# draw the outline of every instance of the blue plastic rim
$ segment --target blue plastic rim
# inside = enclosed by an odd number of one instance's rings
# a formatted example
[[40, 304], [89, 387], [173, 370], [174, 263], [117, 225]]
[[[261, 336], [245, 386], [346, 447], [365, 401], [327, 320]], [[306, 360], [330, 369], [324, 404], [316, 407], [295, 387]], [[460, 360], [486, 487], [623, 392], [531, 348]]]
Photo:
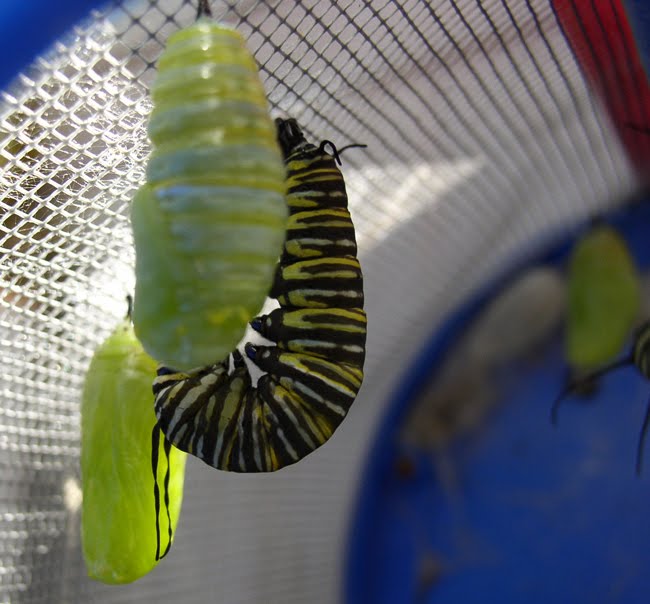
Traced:
[[[348, 604], [498, 602], [502, 604], [516, 603], [647, 602], [650, 594], [650, 524], [647, 513], [650, 496], [650, 464], [639, 480], [633, 475], [636, 445], [650, 387], [632, 367], [606, 378], [591, 404], [567, 404], [561, 411], [559, 426], [554, 429], [549, 422], [550, 405], [563, 385], [565, 366], [559, 337], [539, 364], [517, 368], [518, 378], [504, 394], [501, 407], [475, 439], [455, 445], [450, 454], [458, 491], [442, 484], [434, 471], [431, 453], [409, 452], [413, 466], [407, 476], [400, 473], [397, 463], [404, 455], [396, 436], [414, 398], [467, 324], [502, 287], [528, 267], [539, 265], [563, 266], [573, 242], [589, 226], [585, 224], [543, 255], [510, 272], [455, 313], [429, 341], [396, 390], [370, 449], [350, 530], [345, 572], [344, 601]], [[625, 208], [605, 217], [626, 239], [641, 271], [650, 269], [650, 199]]]
[[638, 50], [645, 68], [646, 73], [650, 78], [650, 34], [650, 3], [646, 0], [624, 0], [624, 4], [628, 18], [633, 30]]
[[1, 0], [0, 5], [0, 42], [3, 58], [0, 64], [0, 89], [5, 89], [8, 83], [40, 54], [81, 20], [89, 16], [92, 9], [108, 4], [107, 0]]

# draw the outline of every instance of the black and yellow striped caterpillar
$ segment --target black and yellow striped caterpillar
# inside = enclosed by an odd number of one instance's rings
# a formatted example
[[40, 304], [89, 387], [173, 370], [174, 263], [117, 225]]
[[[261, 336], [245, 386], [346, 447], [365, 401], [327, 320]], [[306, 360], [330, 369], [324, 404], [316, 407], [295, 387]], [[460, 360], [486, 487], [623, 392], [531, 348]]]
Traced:
[[[650, 380], [650, 321], [646, 321], [636, 332], [631, 351], [628, 355], [585, 376], [579, 380], [571, 383], [564, 389], [554, 402], [551, 411], [551, 421], [556, 425], [559, 406], [565, 398], [580, 388], [586, 382], [592, 382], [617, 369], [625, 367], [634, 366], [644, 378]], [[639, 436], [636, 458], [636, 471], [637, 475], [641, 474], [644, 445], [650, 424], [650, 402], [649, 400]]]
[[261, 472], [274, 471], [298, 461], [327, 441], [346, 415], [362, 383], [366, 333], [362, 272], [358, 261], [354, 228], [347, 207], [347, 197], [343, 178], [337, 166], [339, 151], [327, 140], [317, 147], [307, 142], [295, 119], [275, 120], [287, 171], [287, 201], [289, 216], [286, 239], [270, 295], [278, 300], [281, 307], [250, 322], [253, 328], [276, 346], [258, 346], [248, 343], [245, 348], [246, 356], [265, 373], [253, 386], [243, 355], [237, 351], [232, 353], [233, 367], [231, 372], [228, 359], [196, 371], [180, 373], [161, 365], [154, 383], [155, 410], [159, 425], [170, 442], [216, 468], [236, 472]]

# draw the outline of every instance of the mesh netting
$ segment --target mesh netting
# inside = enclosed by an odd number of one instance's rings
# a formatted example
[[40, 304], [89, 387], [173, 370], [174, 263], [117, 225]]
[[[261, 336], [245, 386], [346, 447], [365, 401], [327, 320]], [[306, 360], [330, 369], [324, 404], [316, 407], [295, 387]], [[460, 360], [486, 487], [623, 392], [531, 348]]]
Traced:
[[23, 72], [3, 94], [0, 109], [0, 321], [3, 400], [0, 406], [1, 602], [200, 602], [333, 602], [339, 598], [344, 536], [364, 448], [391, 386], [427, 335], [459, 300], [545, 236], [590, 213], [627, 199], [640, 186], [598, 99], [591, 94], [548, 0], [504, 1], [293, 1], [213, 3], [214, 16], [240, 29], [258, 61], [274, 115], [296, 117], [312, 140], [367, 143], [368, 149], [347, 151], [343, 166], [364, 269], [369, 327], [366, 383], [349, 416], [330, 443], [300, 463], [271, 476], [235, 476], [213, 471], [190, 459], [184, 507], [173, 551], [150, 576], [130, 587], [105, 587], [86, 579], [79, 543], [79, 406], [82, 381], [93, 350], [124, 313], [124, 297], [133, 287], [133, 254], [128, 215], [128, 202], [143, 179], [149, 148], [145, 130], [155, 63], [169, 34], [194, 21], [196, 6], [181, 0], [120, 2], [93, 16]]

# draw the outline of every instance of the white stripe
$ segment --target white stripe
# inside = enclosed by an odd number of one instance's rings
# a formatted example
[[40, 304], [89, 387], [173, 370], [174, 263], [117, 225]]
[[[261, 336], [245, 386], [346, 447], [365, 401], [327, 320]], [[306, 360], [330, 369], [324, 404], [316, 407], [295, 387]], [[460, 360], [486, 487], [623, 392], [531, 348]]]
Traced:
[[313, 449], [317, 446], [316, 445], [311, 438], [310, 434], [307, 434], [299, 423], [295, 415], [288, 405], [284, 404], [284, 402], [277, 399], [274, 395], [274, 398], [279, 405], [290, 419], [301, 436], [306, 443]]
[[205, 390], [201, 384], [199, 384], [191, 389], [180, 401], [174, 410], [173, 414], [168, 426], [168, 433], [172, 433], [180, 420], [183, 412], [193, 404], [196, 400]]
[[346, 411], [343, 407], [333, 404], [319, 395], [301, 382], [289, 378], [281, 377], [280, 382], [285, 388], [290, 389], [292, 388], [300, 392], [300, 391], [321, 403], [336, 413], [343, 417], [346, 415]]
[[284, 444], [286, 450], [289, 454], [294, 460], [298, 460], [298, 456], [296, 452], [290, 444], [286, 439], [283, 432], [278, 426], [276, 430], [277, 435]]

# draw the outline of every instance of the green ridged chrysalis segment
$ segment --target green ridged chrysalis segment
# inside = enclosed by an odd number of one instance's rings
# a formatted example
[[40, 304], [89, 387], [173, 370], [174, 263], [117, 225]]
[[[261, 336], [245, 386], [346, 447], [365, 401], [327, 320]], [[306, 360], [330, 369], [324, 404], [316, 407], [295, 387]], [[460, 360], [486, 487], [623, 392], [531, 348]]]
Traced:
[[640, 289], [638, 275], [632, 258], [622, 237], [611, 226], [595, 226], [576, 245], [570, 257], [569, 272], [569, 303], [566, 347], [568, 360], [575, 368], [591, 368], [608, 362], [620, 353], [626, 341], [630, 336], [640, 308]]
[[[152, 454], [152, 431], [156, 423], [151, 385], [156, 372], [156, 362], [147, 355], [136, 338], [129, 321], [123, 321], [94, 354], [84, 384], [81, 413], [82, 529], [83, 552], [89, 577], [103, 582], [115, 584], [132, 582], [149, 572], [157, 564], [156, 555], [157, 547], [163, 554], [169, 543], [169, 514], [172, 532], [176, 529], [182, 498], [186, 454], [174, 448], [166, 455], [161, 434], [157, 467], [157, 481], [160, 491], [158, 522], [161, 542], [157, 543]], [[166, 474], [169, 470], [169, 483], [165, 485]]]
[[287, 210], [285, 199], [285, 167], [255, 62], [239, 32], [202, 18], [193, 25], [170, 36], [168, 46], [158, 62], [158, 75], [152, 89], [154, 108], [147, 128], [154, 147], [147, 169], [147, 181], [134, 198], [131, 215], [136, 253], [136, 282], [134, 318], [135, 330], [146, 351], [159, 361], [181, 370], [210, 364], [231, 352], [244, 334], [247, 323], [261, 307], [269, 291], [284, 241]]

